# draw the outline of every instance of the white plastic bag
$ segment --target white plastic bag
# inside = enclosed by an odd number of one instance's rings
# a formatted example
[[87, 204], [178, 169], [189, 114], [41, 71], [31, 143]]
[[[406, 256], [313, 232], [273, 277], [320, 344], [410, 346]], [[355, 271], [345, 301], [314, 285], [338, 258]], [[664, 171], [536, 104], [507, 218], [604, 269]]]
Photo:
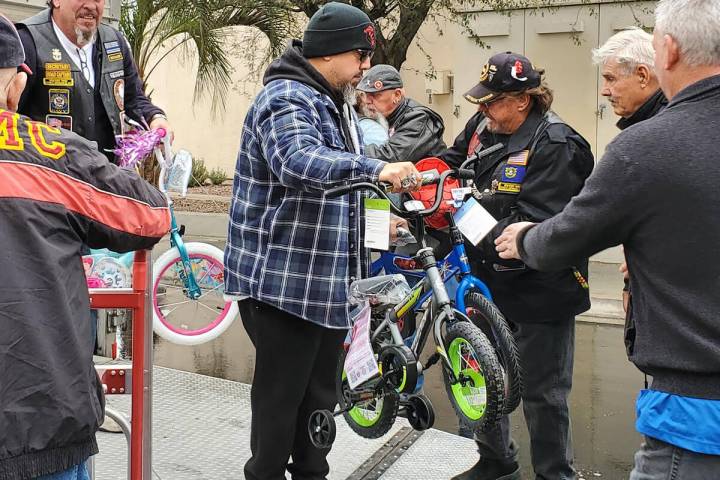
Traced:
[[187, 188], [192, 172], [192, 156], [187, 150], [180, 150], [173, 156], [172, 164], [167, 175], [167, 181], [165, 186], [168, 192], [173, 191], [177, 192], [184, 196], [187, 194]]
[[383, 304], [384, 305], [395, 305], [401, 302], [411, 291], [411, 290], [404, 276], [400, 274], [386, 275], [357, 280], [351, 283], [349, 290], [349, 300], [351, 304], [359, 305], [367, 302], [372, 306]]

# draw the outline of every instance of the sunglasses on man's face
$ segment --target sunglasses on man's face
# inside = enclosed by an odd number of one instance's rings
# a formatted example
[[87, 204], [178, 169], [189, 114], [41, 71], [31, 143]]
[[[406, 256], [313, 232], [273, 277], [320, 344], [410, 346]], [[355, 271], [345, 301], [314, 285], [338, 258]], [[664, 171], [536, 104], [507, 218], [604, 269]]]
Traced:
[[370, 60], [373, 56], [374, 52], [373, 50], [359, 49], [355, 51], [358, 53], [360, 62], [363, 63], [367, 60]]
[[482, 106], [487, 107], [508, 97], [506, 96], [508, 95], [503, 95], [501, 94], [496, 97], [485, 102], [482, 102], [478, 105]]

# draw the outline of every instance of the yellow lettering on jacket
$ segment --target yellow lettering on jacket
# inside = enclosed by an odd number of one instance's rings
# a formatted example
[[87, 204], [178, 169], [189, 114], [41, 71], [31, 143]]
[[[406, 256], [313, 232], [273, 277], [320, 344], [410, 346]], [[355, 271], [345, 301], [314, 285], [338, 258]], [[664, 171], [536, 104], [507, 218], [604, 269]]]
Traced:
[[[46, 134], [57, 135], [61, 135], [61, 130], [41, 122], [26, 120], [27, 133], [32, 145], [39, 154], [43, 156], [54, 160], [58, 160], [66, 154], [66, 144], [56, 140], [49, 142], [46, 138]], [[24, 151], [25, 147], [23, 139], [20, 135], [18, 127], [20, 115], [7, 110], [0, 109], [0, 150], [9, 150]]]
[[28, 128], [29, 136], [33, 145], [40, 154], [53, 160], [57, 160], [66, 154], [66, 145], [58, 141], [55, 141], [48, 143], [44, 136], [43, 131], [60, 136], [61, 132], [60, 129], [48, 125], [44, 123], [32, 121], [26, 121]]
[[0, 149], [15, 150], [24, 150], [24, 143], [18, 132], [18, 123], [19, 115], [6, 110], [0, 109]]

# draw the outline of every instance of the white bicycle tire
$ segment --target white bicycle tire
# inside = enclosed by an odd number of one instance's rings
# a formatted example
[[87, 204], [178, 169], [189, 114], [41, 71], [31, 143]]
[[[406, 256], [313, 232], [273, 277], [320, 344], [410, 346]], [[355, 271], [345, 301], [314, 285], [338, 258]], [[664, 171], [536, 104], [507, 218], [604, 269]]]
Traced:
[[[160, 306], [157, 299], [157, 285], [161, 274], [180, 259], [178, 248], [171, 248], [160, 256], [153, 264], [153, 276], [151, 288], [153, 317], [153, 329], [160, 337], [175, 344], [190, 346], [203, 344], [215, 339], [228, 329], [238, 315], [237, 302], [227, 302], [224, 317], [212, 328], [202, 333], [196, 334], [181, 334], [167, 326], [159, 316]], [[211, 245], [197, 242], [185, 243], [186, 251], [191, 258], [195, 255], [209, 257], [223, 265], [224, 254], [221, 250]]]

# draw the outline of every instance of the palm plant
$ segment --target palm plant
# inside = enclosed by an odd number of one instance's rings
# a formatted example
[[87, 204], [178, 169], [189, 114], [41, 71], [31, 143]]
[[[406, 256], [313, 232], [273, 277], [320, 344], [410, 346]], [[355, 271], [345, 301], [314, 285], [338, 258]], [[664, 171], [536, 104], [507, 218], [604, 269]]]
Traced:
[[166, 57], [178, 49], [187, 57], [197, 56], [197, 77], [195, 87], [195, 99], [206, 93], [211, 94], [213, 110], [220, 106], [230, 86], [232, 69], [227, 49], [227, 40], [232, 27], [243, 26], [254, 27], [267, 37], [269, 44], [268, 59], [279, 54], [295, 26], [295, 21], [284, 0], [125, 0], [121, 12], [120, 26], [128, 40], [138, 68], [138, 72], [145, 88], [149, 77]]

